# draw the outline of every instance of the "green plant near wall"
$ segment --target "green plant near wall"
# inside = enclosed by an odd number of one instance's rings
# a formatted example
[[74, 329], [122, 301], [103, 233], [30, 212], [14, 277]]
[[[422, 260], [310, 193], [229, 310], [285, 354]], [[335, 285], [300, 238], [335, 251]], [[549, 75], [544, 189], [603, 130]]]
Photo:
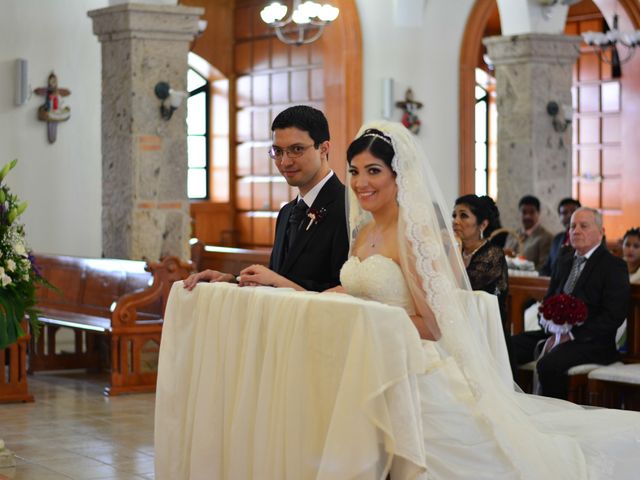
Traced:
[[49, 283], [41, 276], [35, 263], [33, 255], [28, 251], [25, 240], [24, 225], [18, 220], [27, 207], [27, 203], [20, 201], [16, 195], [12, 194], [5, 180], [8, 174], [17, 165], [17, 160], [13, 160], [0, 170], [0, 350], [15, 342], [24, 333], [20, 322], [27, 316], [29, 320], [32, 334], [37, 335], [39, 331], [38, 312], [36, 308], [36, 291], [38, 284], [49, 287]]

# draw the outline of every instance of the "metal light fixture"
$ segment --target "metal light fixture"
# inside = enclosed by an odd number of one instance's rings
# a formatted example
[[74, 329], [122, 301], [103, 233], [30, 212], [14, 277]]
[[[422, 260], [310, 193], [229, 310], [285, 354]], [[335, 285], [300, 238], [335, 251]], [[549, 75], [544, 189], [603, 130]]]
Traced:
[[289, 17], [285, 19], [289, 8], [276, 0], [263, 8], [260, 14], [262, 20], [274, 29], [278, 38], [284, 43], [299, 45], [311, 43], [318, 39], [322, 34], [325, 27], [339, 16], [339, 9], [328, 3], [320, 4], [309, 0], [302, 2], [298, 0], [293, 0], [292, 11]]
[[167, 82], [158, 82], [155, 86], [154, 90], [156, 97], [163, 101], [162, 102], [160, 107], [161, 117], [165, 120], [169, 120], [172, 116], [173, 112], [180, 106], [184, 98], [188, 96], [187, 92], [173, 90]]
[[554, 7], [559, 6], [570, 6], [578, 3], [582, 0], [538, 0], [538, 4], [542, 6], [542, 16], [547, 20], [551, 19], [553, 15], [553, 11]]
[[[640, 44], [640, 30], [625, 32], [618, 31], [618, 15], [614, 14], [611, 29], [605, 24], [604, 32], [595, 32], [589, 31], [582, 34], [583, 40], [587, 45], [591, 46], [598, 55], [600, 60], [612, 66], [612, 77], [617, 78], [621, 77], [621, 65], [631, 59], [636, 49]], [[625, 54], [621, 59], [617, 45], [623, 46], [625, 50]], [[610, 50], [610, 56], [606, 54]]]
[[556, 101], [549, 101], [546, 107], [547, 112], [552, 118], [552, 124], [555, 131], [561, 133], [565, 131], [572, 122], [573, 110], [570, 105], [562, 105], [562, 109]]

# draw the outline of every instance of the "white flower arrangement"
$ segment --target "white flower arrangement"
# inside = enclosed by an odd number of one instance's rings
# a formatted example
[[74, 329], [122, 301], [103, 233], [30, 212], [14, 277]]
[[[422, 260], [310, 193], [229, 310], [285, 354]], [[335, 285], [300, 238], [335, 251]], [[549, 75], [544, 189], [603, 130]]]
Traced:
[[13, 195], [4, 180], [9, 171], [15, 167], [17, 159], [5, 165], [0, 171], [0, 350], [13, 343], [24, 333], [21, 327], [22, 320], [28, 315], [32, 331], [36, 336], [39, 330], [38, 312], [35, 307], [36, 301], [36, 284], [49, 285], [41, 276], [33, 263], [33, 258], [27, 250], [25, 239], [24, 226], [17, 221], [27, 207], [27, 202], [20, 202], [16, 195]]

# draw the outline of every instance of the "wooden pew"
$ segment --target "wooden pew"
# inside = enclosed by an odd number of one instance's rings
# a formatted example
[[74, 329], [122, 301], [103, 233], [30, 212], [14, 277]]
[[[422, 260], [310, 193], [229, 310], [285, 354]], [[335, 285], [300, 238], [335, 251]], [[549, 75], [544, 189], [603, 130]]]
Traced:
[[[592, 372], [594, 379], [590, 376], [588, 380], [588, 395], [590, 405], [613, 408], [622, 408], [640, 411], [640, 285], [632, 283], [627, 322], [627, 350], [623, 356], [623, 361], [626, 365], [613, 367], [605, 367]], [[611, 377], [612, 368], [619, 380], [605, 380], [604, 378]]]
[[524, 332], [524, 312], [526, 308], [536, 301], [542, 301], [548, 289], [550, 277], [509, 276], [509, 294], [507, 300], [507, 317], [509, 325], [505, 326], [507, 331], [511, 331], [512, 336], [520, 333]]
[[194, 242], [191, 247], [192, 255], [197, 271], [208, 269], [216, 270], [227, 273], [237, 274], [243, 269], [254, 264], [269, 265], [270, 249], [246, 249], [207, 245], [200, 242]]
[[[29, 359], [29, 372], [71, 368], [110, 369], [110, 385], [105, 388], [105, 394], [114, 395], [125, 393], [154, 391], [163, 315], [171, 285], [174, 281], [184, 279], [192, 270], [192, 264], [182, 262], [173, 256], [156, 263], [114, 259], [99, 259], [49, 255], [37, 255], [36, 262], [44, 277], [60, 291], [39, 287], [38, 301], [43, 327], [40, 337], [36, 340], [32, 338]], [[71, 351], [59, 351], [56, 337], [62, 328], [73, 329], [74, 343]]]
[[27, 349], [30, 338], [28, 331], [27, 321], [23, 319], [22, 324], [23, 331], [27, 332], [15, 342], [4, 349], [0, 349], [0, 403], [29, 402], [34, 402], [33, 396], [29, 393], [27, 379]]

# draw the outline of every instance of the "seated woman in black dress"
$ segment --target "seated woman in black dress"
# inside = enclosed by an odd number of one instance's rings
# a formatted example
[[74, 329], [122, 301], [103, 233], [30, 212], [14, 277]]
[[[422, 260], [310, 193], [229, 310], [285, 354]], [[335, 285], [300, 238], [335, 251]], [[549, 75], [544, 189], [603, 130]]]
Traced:
[[487, 240], [493, 231], [499, 227], [499, 214], [495, 202], [488, 196], [479, 197], [472, 194], [460, 197], [456, 200], [452, 218], [452, 224], [454, 232], [460, 241], [463, 259], [472, 289], [485, 291], [491, 294], [497, 295], [502, 319], [504, 326], [506, 318], [506, 302], [508, 291], [508, 269], [503, 250], [498, 246]]

